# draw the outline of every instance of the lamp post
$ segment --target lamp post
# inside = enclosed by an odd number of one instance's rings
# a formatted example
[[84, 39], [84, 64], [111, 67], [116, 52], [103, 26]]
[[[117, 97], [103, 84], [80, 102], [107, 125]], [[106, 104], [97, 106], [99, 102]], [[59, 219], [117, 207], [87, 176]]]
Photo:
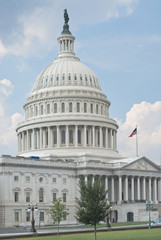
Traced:
[[151, 229], [151, 217], [150, 213], [152, 208], [153, 208], [153, 205], [149, 200], [146, 205], [146, 208], [149, 212], [149, 224], [148, 228]]
[[[106, 223], [106, 227], [111, 227], [110, 223], [110, 219], [109, 215], [112, 210], [112, 205], [110, 205], [108, 210], [107, 211]], [[110, 204], [107, 200], [107, 205], [109, 205]]]
[[38, 211], [37, 203], [34, 207], [34, 205], [30, 206], [30, 203], [28, 206], [28, 210], [26, 211], [31, 212], [32, 212], [31, 228], [30, 232], [36, 233], [35, 224], [34, 214], [34, 210], [37, 211]]

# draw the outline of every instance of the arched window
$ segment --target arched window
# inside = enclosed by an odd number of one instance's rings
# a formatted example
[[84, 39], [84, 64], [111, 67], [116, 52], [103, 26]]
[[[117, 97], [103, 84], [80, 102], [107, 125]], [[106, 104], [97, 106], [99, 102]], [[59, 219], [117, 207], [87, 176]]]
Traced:
[[96, 104], [96, 114], [98, 114], [98, 104]]
[[90, 108], [90, 112], [93, 113], [93, 104], [91, 102]]
[[39, 202], [43, 202], [44, 200], [44, 193], [43, 188], [40, 188], [39, 191]]
[[62, 130], [61, 133], [61, 144], [65, 144], [65, 130]]
[[103, 115], [103, 106], [101, 104], [101, 115]]
[[72, 112], [72, 102], [70, 102], [69, 105], [69, 112]]
[[81, 144], [81, 131], [82, 130], [78, 129], [78, 144]]
[[35, 110], [35, 116], [38, 116], [38, 107], [36, 105]]
[[57, 113], [57, 103], [54, 103], [54, 113]]
[[50, 104], [47, 104], [47, 114], [50, 114]]
[[61, 110], [64, 114], [65, 110], [65, 103], [62, 103], [61, 106]]
[[69, 131], [69, 144], [73, 144], [73, 130], [71, 128]]
[[80, 104], [81, 103], [77, 102], [77, 112], [80, 112]]
[[87, 103], [84, 103], [84, 113], [88, 112], [87, 111]]
[[41, 105], [41, 115], [43, 115], [43, 105]]

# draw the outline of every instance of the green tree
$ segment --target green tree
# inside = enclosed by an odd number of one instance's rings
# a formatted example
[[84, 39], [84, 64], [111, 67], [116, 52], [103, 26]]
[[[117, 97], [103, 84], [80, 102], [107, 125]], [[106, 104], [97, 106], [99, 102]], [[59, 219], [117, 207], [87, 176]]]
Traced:
[[54, 200], [52, 207], [51, 205], [49, 212], [51, 216], [52, 220], [53, 218], [53, 223], [56, 224], [57, 222], [58, 229], [58, 233], [57, 233], [59, 236], [59, 226], [61, 221], [63, 220], [64, 216], [69, 214], [66, 210], [66, 205], [62, 203], [62, 199], [61, 198], [57, 198], [55, 202]]
[[111, 206], [107, 203], [107, 198], [106, 200], [107, 192], [105, 189], [104, 182], [100, 179], [96, 180], [92, 185], [92, 181], [90, 179], [87, 183], [82, 179], [80, 179], [79, 184], [80, 199], [76, 198], [77, 205], [76, 212], [76, 219], [81, 223], [87, 224], [94, 225], [94, 239], [96, 240], [96, 225], [101, 221], [105, 221], [105, 220], [108, 216], [110, 211], [109, 210]]

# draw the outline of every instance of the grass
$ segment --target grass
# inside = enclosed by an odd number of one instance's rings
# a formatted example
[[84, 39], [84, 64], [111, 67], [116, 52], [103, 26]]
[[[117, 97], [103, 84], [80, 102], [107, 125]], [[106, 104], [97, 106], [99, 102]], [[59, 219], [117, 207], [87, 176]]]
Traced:
[[[124, 239], [131, 240], [152, 240], [150, 239], [160, 240], [161, 238], [161, 228], [156, 228], [158, 229], [151, 229], [131, 230], [121, 231], [105, 232], [101, 232], [97, 233], [97, 240], [108, 240], [106, 239], [113, 240], [126, 240]], [[47, 236], [43, 237], [25, 238], [20, 238], [17, 240], [27, 240], [25, 239], [34, 240], [92, 240], [94, 239], [94, 235], [93, 233], [89, 233], [83, 234], [85, 233], [81, 234], [64, 235], [56, 236]], [[14, 240], [16, 239], [11, 239]]]
[[[148, 222], [124, 222], [122, 223], [111, 223], [111, 227], [124, 226], [135, 225], [148, 224]], [[70, 226], [65, 227], [67, 226], [62, 226], [62, 227], [60, 226], [61, 229], [82, 229], [91, 228], [93, 229], [94, 227], [90, 225], [84, 225], [82, 226], [78, 225], [72, 226], [68, 225]], [[57, 226], [55, 225], [47, 225], [49, 226], [44, 226], [36, 229], [57, 229]], [[97, 228], [104, 228], [105, 226], [105, 224], [101, 224], [97, 225]]]

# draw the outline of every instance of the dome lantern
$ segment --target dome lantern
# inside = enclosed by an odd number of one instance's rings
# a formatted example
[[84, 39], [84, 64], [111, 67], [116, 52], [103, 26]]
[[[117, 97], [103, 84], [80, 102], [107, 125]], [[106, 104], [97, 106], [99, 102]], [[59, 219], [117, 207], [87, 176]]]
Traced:
[[74, 49], [74, 43], [75, 37], [73, 36], [72, 35], [70, 31], [69, 32], [69, 27], [68, 23], [69, 19], [68, 14], [66, 8], [64, 11], [64, 21], [65, 21], [63, 26], [63, 30], [61, 34], [62, 35], [58, 37], [59, 49], [58, 57], [71, 56], [75, 56]]

